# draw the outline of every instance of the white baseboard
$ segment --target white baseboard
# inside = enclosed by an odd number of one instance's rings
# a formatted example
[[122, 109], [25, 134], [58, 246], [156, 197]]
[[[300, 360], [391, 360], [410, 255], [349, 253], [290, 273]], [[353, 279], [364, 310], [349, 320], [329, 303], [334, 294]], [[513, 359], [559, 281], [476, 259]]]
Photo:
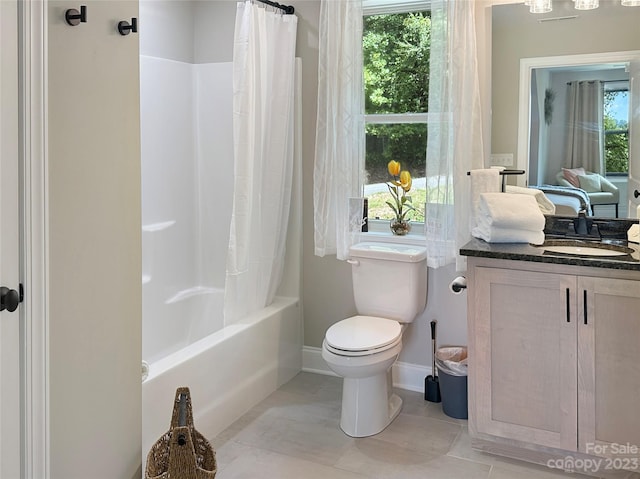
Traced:
[[[397, 361], [393, 366], [392, 374], [394, 387], [417, 392], [424, 392], [424, 382], [426, 376], [432, 374], [431, 367]], [[321, 349], [315, 347], [303, 346], [303, 361], [302, 370], [308, 372], [327, 375], [337, 376], [334, 372], [330, 370], [321, 355]]]
[[425, 379], [428, 375], [432, 374], [431, 367], [428, 367], [411, 363], [397, 361], [393, 367], [392, 374], [394, 387], [407, 390], [424, 393]]
[[302, 371], [333, 376], [338, 376], [332, 370], [331, 371], [321, 355], [321, 349], [319, 348], [307, 346], [303, 346], [302, 357]]

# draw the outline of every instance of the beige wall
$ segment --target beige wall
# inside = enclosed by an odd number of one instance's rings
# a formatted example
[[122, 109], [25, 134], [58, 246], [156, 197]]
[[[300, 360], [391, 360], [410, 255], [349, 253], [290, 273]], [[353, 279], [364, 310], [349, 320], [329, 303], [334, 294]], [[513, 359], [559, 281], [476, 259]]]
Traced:
[[173, 0], [139, 0], [139, 9], [141, 30], [139, 35], [140, 51], [141, 55], [163, 58], [188, 63], [194, 63], [194, 47], [196, 39], [195, 30], [195, 17], [194, 13], [198, 4], [207, 2], [202, 2], [186, 0], [179, 1]]
[[138, 35], [123, 37], [116, 32], [117, 21], [138, 16], [137, 1], [116, 1], [88, 1], [88, 23], [71, 28], [64, 21], [65, 9], [78, 6], [52, 0], [49, 5], [48, 40], [48, 116], [49, 312], [50, 464], [52, 479], [128, 479], [141, 476], [141, 306], [140, 187]]
[[[578, 12], [574, 10], [570, 0], [563, 0], [566, 8], [562, 9], [561, 0], [554, 0], [554, 11], [544, 15], [530, 14], [525, 6], [521, 4], [496, 6], [500, 13], [493, 18], [492, 53], [492, 142], [491, 152], [496, 153], [513, 153], [515, 158], [517, 153], [519, 85], [520, 59], [537, 57], [633, 50], [640, 50], [640, 35], [638, 28], [640, 24], [640, 8], [620, 7], [619, 2], [603, 1], [598, 9], [592, 11]], [[572, 20], [544, 22], [540, 23], [538, 19], [544, 17], [556, 17], [577, 14], [579, 18]]]
[[229, 62], [233, 61], [233, 43], [237, 5], [237, 0], [194, 0], [195, 24], [194, 63]]

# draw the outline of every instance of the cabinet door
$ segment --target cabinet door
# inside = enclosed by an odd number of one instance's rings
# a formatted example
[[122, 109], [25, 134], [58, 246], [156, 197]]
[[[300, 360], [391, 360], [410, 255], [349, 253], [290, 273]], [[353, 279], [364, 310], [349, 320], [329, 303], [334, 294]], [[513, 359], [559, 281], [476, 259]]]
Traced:
[[640, 281], [582, 277], [578, 279], [578, 334], [579, 428], [579, 451], [623, 460], [627, 457], [639, 458], [638, 450], [627, 446], [632, 445], [640, 449], [640, 415], [638, 411], [638, 399], [640, 395]]
[[569, 450], [577, 449], [576, 299], [576, 276], [477, 267], [475, 271], [474, 289], [475, 313], [475, 356], [471, 359], [476, 365], [472, 368], [476, 405], [476, 427], [478, 432], [520, 441]]

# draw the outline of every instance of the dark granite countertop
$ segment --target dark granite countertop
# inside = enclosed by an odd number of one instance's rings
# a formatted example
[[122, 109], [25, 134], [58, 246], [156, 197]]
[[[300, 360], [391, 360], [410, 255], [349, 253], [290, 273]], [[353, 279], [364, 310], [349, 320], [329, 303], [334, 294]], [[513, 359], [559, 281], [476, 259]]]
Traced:
[[548, 252], [542, 247], [524, 243], [488, 243], [477, 238], [473, 239], [460, 249], [460, 254], [464, 256], [502, 259], [546, 263], [550, 263], [602, 268], [640, 271], [640, 246], [636, 243], [625, 243], [626, 246], [632, 249], [632, 253], [620, 256], [581, 256]]
[[585, 256], [547, 251], [544, 247], [523, 243], [490, 243], [474, 238], [459, 250], [462, 256], [479, 257], [546, 263], [625, 270], [640, 271], [640, 246], [637, 242], [627, 241], [632, 227], [637, 228], [638, 220], [583, 217], [578, 218], [552, 215], [546, 215], [544, 231], [545, 235], [545, 245], [562, 244], [584, 247], [606, 247], [611, 245], [615, 248], [627, 250], [628, 254], [612, 256]]

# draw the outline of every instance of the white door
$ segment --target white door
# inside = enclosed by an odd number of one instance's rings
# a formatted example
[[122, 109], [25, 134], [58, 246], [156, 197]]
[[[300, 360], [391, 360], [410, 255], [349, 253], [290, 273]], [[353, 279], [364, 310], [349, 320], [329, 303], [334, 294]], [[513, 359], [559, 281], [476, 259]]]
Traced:
[[629, 143], [629, 169], [628, 192], [628, 202], [629, 208], [628, 217], [633, 218], [640, 215], [638, 208], [640, 205], [640, 141], [637, 140], [640, 129], [640, 58], [635, 58], [628, 65], [630, 81], [629, 138], [634, 138]]
[[[4, 302], [8, 304], [16, 301], [14, 296], [19, 289], [19, 247], [18, 176], [18, 80], [17, 47], [18, 41], [17, 0], [1, 0], [0, 5], [0, 202], [0, 287], [7, 287], [9, 291], [4, 290]], [[0, 312], [0, 479], [14, 479], [20, 477], [20, 448], [21, 444], [20, 427], [19, 326], [20, 309], [11, 312], [15, 305], [11, 305]]]

